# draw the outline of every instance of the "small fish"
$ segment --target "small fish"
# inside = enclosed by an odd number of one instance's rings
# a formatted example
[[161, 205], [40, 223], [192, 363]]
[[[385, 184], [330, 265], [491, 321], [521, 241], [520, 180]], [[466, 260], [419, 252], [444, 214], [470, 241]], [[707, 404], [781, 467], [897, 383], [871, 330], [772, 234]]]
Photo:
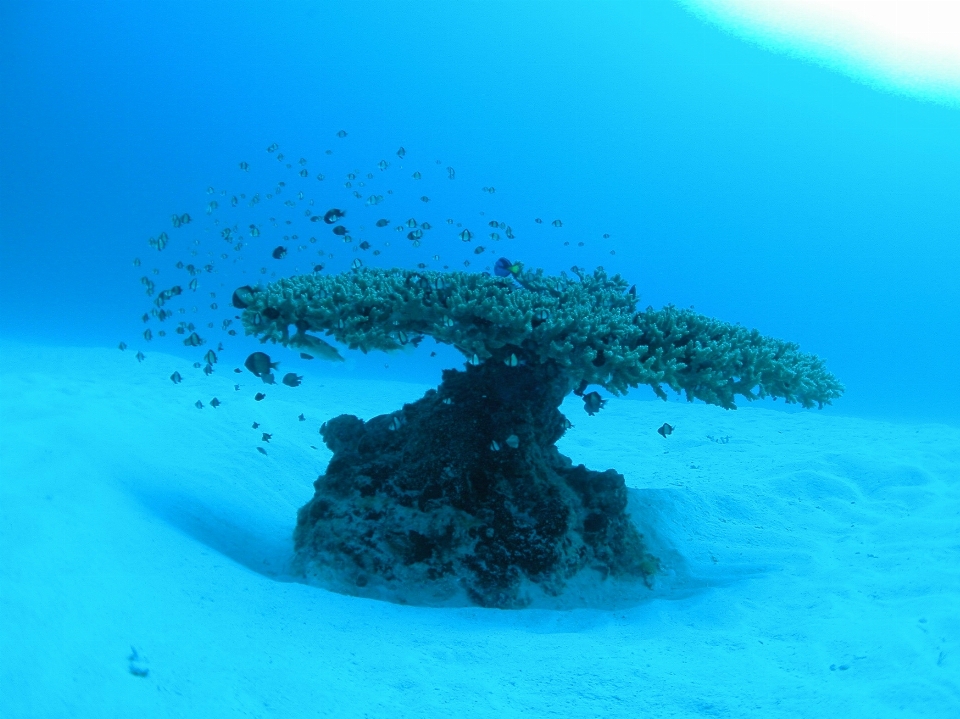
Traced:
[[222, 403], [215, 397], [210, 401], [210, 405], [215, 408], [217, 408]]
[[485, 251], [485, 247], [483, 246], [476, 246], [474, 250], [474, 254], [481, 254]]
[[203, 370], [204, 374], [208, 376], [215, 372], [211, 364], [209, 364], [209, 363], [204, 366]]
[[606, 233], [602, 235], [604, 239], [608, 239], [610, 238], [610, 234], [609, 233]]
[[192, 366], [196, 369], [200, 369], [202, 366], [200, 362], [194, 362]]
[[272, 438], [272, 434], [266, 433], [262, 433], [261, 441], [268, 443], [269, 443]]
[[413, 179], [417, 180], [421, 179], [422, 175], [419, 171], [417, 171], [412, 174]]
[[257, 449], [257, 451], [264, 455], [267, 455], [267, 452], [263, 448], [258, 446], [256, 449]]
[[476, 353], [469, 359], [468, 363], [473, 366], [477, 366], [481, 364], [481, 360]]
[[473, 238], [473, 234], [471, 233], [469, 229], [464, 229], [459, 235], [460, 240], [464, 242], [469, 242]]
[[585, 411], [592, 416], [596, 413], [606, 404], [606, 400], [602, 399], [598, 393], [594, 391], [584, 395], [583, 398]]
[[178, 371], [175, 371], [170, 377], [171, 381], [175, 384], [179, 384], [182, 380], [182, 377]]
[[307, 360], [311, 360], [315, 358], [313, 356], [306, 353], [301, 352], [300, 355], [301, 358]]
[[269, 355], [262, 352], [253, 352], [245, 361], [244, 366], [252, 373], [266, 382], [265, 376], [270, 376], [270, 370], [278, 368], [279, 362], [271, 362]]
[[357, 270], [361, 268], [363, 264], [361, 260], [358, 258], [353, 260], [351, 264], [352, 269]]
[[137, 352], [136, 358], [138, 362], [142, 362], [145, 358], [145, 355], [140, 351]]
[[254, 421], [252, 425], [253, 430], [254, 429], [258, 429], [260, 426], [260, 424], [258, 422]]
[[277, 246], [272, 252], [272, 257], [279, 260], [285, 257], [287, 253], [287, 249], [282, 246]]
[[517, 263], [513, 263], [505, 257], [501, 257], [496, 262], [494, 266], [494, 275], [501, 277], [514, 276], [519, 274], [522, 269], [521, 265]]
[[504, 361], [505, 364], [510, 367], [514, 367], [518, 366], [518, 360], [515, 354], [511, 353], [511, 355], [506, 359]]
[[321, 272], [325, 269], [325, 265], [321, 263], [314, 266], [313, 269], [314, 272]]
[[510, 447], [514, 449], [518, 448], [519, 444], [519, 438], [514, 434], [512, 434], [506, 438], [505, 443]]
[[380, 219], [375, 223], [377, 228], [382, 228], [387, 226], [390, 224], [390, 220], [386, 219]]
[[240, 391], [241, 386], [239, 384], [236, 384], [234, 385], [235, 391]]
[[430, 198], [429, 197], [424, 195], [425, 196], [421, 196], [420, 200], [423, 202], [427, 203], [430, 202]]
[[238, 374], [242, 374], [242, 370], [240, 368], [236, 368], [235, 367], [234, 372]]
[[657, 431], [661, 436], [665, 438], [673, 433], [675, 428], [668, 423], [664, 423]]
[[305, 415], [301, 413], [298, 418], [299, 421], [306, 421]]
[[203, 403], [199, 400], [196, 401], [195, 406], [199, 409], [203, 409], [204, 406]]
[[125, 351], [125, 350], [127, 347], [126, 343], [125, 343], [121, 341], [118, 346], [118, 347], [121, 351]]
[[137, 267], [141, 266], [141, 262], [139, 258], [134, 258], [133, 262], [133, 266]]
[[197, 333], [193, 332], [183, 341], [183, 345], [196, 347], [202, 345], [204, 341]]
[[555, 227], [560, 227], [563, 225], [562, 224], [561, 220], [557, 219], [550, 224]]
[[302, 376], [299, 376], [294, 373], [288, 373], [281, 379], [282, 383], [290, 387], [296, 387], [300, 385], [302, 381]]
[[324, 214], [323, 219], [326, 224], [334, 224], [345, 216], [345, 212], [336, 208], [334, 208], [329, 210]]
[[418, 240], [423, 237], [423, 231], [418, 228], [413, 230], [407, 234], [407, 239], [412, 240]]
[[249, 169], [249, 165], [247, 162], [243, 161], [239, 163], [239, 168], [244, 171], [248, 171]]
[[267, 396], [263, 393], [257, 393], [254, 397], [255, 401], [261, 401]]
[[348, 133], [344, 130], [341, 130], [337, 132], [337, 137], [342, 139], [346, 137]]
[[217, 354], [211, 349], [205, 354], [204, 359], [208, 364], [214, 364], [218, 362]]
[[628, 294], [635, 297], [637, 296], [637, 292], [636, 285], [632, 285], [628, 292]]
[[179, 221], [180, 225], [184, 225], [189, 224], [192, 220], [191, 216], [187, 213], [180, 216]]
[[501, 445], [495, 440], [493, 440], [490, 445], [490, 449], [493, 451], [500, 451], [501, 447]]
[[394, 431], [399, 430], [402, 425], [402, 422], [399, 416], [394, 416], [391, 421], [388, 427], [389, 431]]
[[386, 170], [389, 166], [389, 163], [385, 160], [381, 160], [378, 164], [378, 168], [382, 171]]
[[455, 179], [455, 169], [452, 167], [447, 167], [446, 169], [448, 173], [448, 177], [451, 181]]
[[332, 231], [334, 235], [341, 236], [345, 236], [348, 231], [345, 227], [341, 225], [336, 225], [338, 226], [333, 227]]
[[267, 152], [272, 153], [276, 151], [279, 147], [278, 143], [273, 143], [267, 148]]
[[540, 218], [536, 218], [535, 221], [535, 223], [540, 224], [542, 224], [543, 220]]

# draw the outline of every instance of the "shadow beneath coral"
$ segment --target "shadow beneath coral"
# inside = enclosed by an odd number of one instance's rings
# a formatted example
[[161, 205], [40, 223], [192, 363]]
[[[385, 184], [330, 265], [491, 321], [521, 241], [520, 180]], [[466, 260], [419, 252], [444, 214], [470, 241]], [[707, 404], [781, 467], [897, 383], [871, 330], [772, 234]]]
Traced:
[[224, 505], [221, 499], [206, 501], [200, 497], [181, 491], [157, 487], [139, 487], [129, 489], [135, 499], [148, 511], [162, 521], [209, 548], [254, 572], [274, 580], [286, 582], [297, 581], [290, 573], [290, 563], [292, 555], [291, 522], [273, 521], [262, 513], [254, 513], [251, 508], [238, 505]]

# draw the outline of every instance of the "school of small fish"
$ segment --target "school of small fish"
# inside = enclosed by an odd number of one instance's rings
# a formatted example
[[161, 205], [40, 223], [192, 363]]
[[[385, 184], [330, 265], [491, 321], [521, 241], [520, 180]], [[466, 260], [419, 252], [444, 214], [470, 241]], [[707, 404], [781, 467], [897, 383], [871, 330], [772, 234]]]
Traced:
[[[195, 375], [185, 367], [175, 370], [168, 378], [184, 392], [195, 392], [202, 377], [215, 374], [222, 355], [233, 361], [231, 342], [240, 326], [238, 312], [249, 305], [258, 284], [283, 276], [323, 271], [328, 267], [360, 269], [364, 254], [389, 267], [394, 248], [404, 243], [426, 255], [416, 267], [449, 270], [454, 263], [470, 269], [471, 263], [501, 256], [479, 270], [500, 277], [518, 277], [522, 266], [505, 258], [499, 244], [531, 232], [555, 232], [538, 226], [560, 229], [553, 237], [559, 244], [565, 232], [562, 219], [531, 218], [528, 222], [489, 218], [484, 210], [472, 218], [454, 219], [443, 212], [449, 201], [449, 190], [463, 185], [462, 177], [453, 166], [413, 159], [404, 146], [379, 158], [367, 169], [353, 168], [344, 173], [333, 160], [349, 133], [341, 129], [319, 162], [287, 157], [277, 142], [269, 145], [262, 159], [238, 162], [237, 189], [206, 187], [207, 197], [193, 209], [170, 214], [170, 221], [146, 239], [147, 251], [132, 261], [134, 268], [151, 268], [138, 279], [150, 304], [142, 316], [144, 341], [153, 343], [178, 334], [181, 347], [207, 351], [192, 364]], [[344, 361], [336, 348], [320, 338], [298, 331], [289, 344], [302, 350], [299, 358]], [[243, 361], [244, 368], [266, 385], [277, 385], [273, 371], [280, 365], [263, 352], [252, 352]], [[606, 403], [597, 392], [580, 393], [587, 413], [593, 415]], [[279, 382], [289, 389], [301, 386], [304, 376], [287, 371]], [[258, 170], [274, 178], [267, 188], [253, 189], [250, 185]], [[223, 405], [215, 396], [205, 404], [200, 398], [191, 403], [198, 409]], [[433, 214], [435, 218], [403, 218], [417, 200], [418, 214]], [[473, 189], [492, 200], [497, 188], [487, 185]], [[517, 438], [513, 435], [494, 445], [516, 448]], [[657, 431], [665, 437], [674, 429], [666, 424]], [[148, 357], [139, 349], [134, 357], [142, 364]], [[232, 298], [226, 307], [217, 301], [217, 295]], [[257, 391], [251, 398], [260, 403], [267, 395]], [[517, 367], [517, 356], [511, 355], [504, 363]], [[399, 429], [401, 420], [395, 416], [391, 429]], [[475, 354], [467, 364], [482, 363]], [[172, 255], [177, 259], [168, 266], [164, 261]], [[120, 341], [119, 350], [125, 351], [129, 344]], [[473, 242], [482, 237], [492, 244]], [[235, 384], [238, 393], [247, 385]], [[538, 243], [550, 242], [546, 234]], [[264, 443], [273, 435], [263, 433]]]

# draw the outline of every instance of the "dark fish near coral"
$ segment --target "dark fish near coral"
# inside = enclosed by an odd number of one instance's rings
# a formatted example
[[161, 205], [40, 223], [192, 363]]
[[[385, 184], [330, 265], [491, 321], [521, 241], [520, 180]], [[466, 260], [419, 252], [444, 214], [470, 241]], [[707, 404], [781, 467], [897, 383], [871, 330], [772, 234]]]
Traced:
[[673, 433], [675, 428], [668, 423], [664, 423], [657, 431], [661, 436], [665, 438]]
[[506, 257], [501, 257], [496, 262], [494, 266], [494, 274], [500, 277], [515, 276], [522, 270], [521, 265], [510, 262]]
[[260, 352], [254, 352], [245, 360], [244, 366], [256, 376], [264, 379], [265, 376], [270, 375], [271, 370], [278, 368], [279, 362], [271, 362], [270, 358], [266, 353]]
[[257, 401], [261, 401], [267, 396], [263, 393], [257, 393], [254, 398], [256, 402]]
[[175, 371], [170, 377], [171, 381], [175, 384], [179, 384], [182, 380], [182, 377], [178, 371]]
[[237, 288], [234, 292], [232, 298], [232, 303], [235, 308], [241, 309], [245, 309], [252, 303], [254, 294], [257, 291], [252, 287], [248, 285]]
[[606, 403], [606, 400], [602, 399], [598, 392], [593, 391], [583, 396], [584, 406], [585, 411], [591, 416], [598, 412]]
[[325, 213], [323, 217], [325, 224], [335, 224], [339, 220], [345, 216], [345, 212], [341, 210], [336, 208], [332, 208]]
[[282, 246], [277, 246], [271, 253], [273, 258], [278, 260], [284, 258], [287, 253], [287, 249]]
[[219, 406], [222, 403], [215, 397], [211, 400], [210, 405], [215, 408]]
[[287, 373], [282, 379], [282, 383], [288, 386], [292, 387], [296, 387], [300, 385], [302, 380], [302, 376], [299, 376], [294, 373]]

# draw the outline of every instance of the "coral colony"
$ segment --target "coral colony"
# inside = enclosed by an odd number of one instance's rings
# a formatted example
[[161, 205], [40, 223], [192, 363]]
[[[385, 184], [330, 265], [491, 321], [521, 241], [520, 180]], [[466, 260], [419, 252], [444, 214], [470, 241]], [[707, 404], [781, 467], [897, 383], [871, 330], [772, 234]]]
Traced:
[[521, 264], [500, 259], [493, 275], [474, 273], [355, 268], [342, 274], [293, 276], [259, 288], [241, 287], [233, 297], [247, 334], [330, 359], [340, 359], [339, 351], [317, 335], [322, 332], [351, 349], [393, 351], [428, 337], [455, 347], [468, 359], [463, 370], [445, 370], [440, 386], [392, 413], [363, 421], [349, 414], [331, 418], [320, 431], [333, 456], [325, 473], [315, 481], [315, 496], [299, 510], [294, 536], [297, 567], [309, 578], [343, 592], [403, 600], [406, 592], [440, 603], [462, 597], [484, 607], [519, 608], [530, 602], [531, 590], [557, 596], [577, 574], [651, 584], [660, 566], [626, 511], [627, 493], [623, 476], [611, 469], [601, 473], [573, 463], [554, 446], [571, 425], [558, 408], [567, 394], [576, 392], [592, 415], [605, 403], [590, 385], [617, 395], [644, 384], [666, 399], [664, 387], [731, 410], [738, 395], [749, 400], [772, 396], [807, 408], [831, 403], [844, 389], [817, 357], [799, 352], [795, 344], [763, 337], [758, 332], [673, 307], [636, 311], [636, 292], [620, 276], [572, 268], [576, 278], [525, 271]]

